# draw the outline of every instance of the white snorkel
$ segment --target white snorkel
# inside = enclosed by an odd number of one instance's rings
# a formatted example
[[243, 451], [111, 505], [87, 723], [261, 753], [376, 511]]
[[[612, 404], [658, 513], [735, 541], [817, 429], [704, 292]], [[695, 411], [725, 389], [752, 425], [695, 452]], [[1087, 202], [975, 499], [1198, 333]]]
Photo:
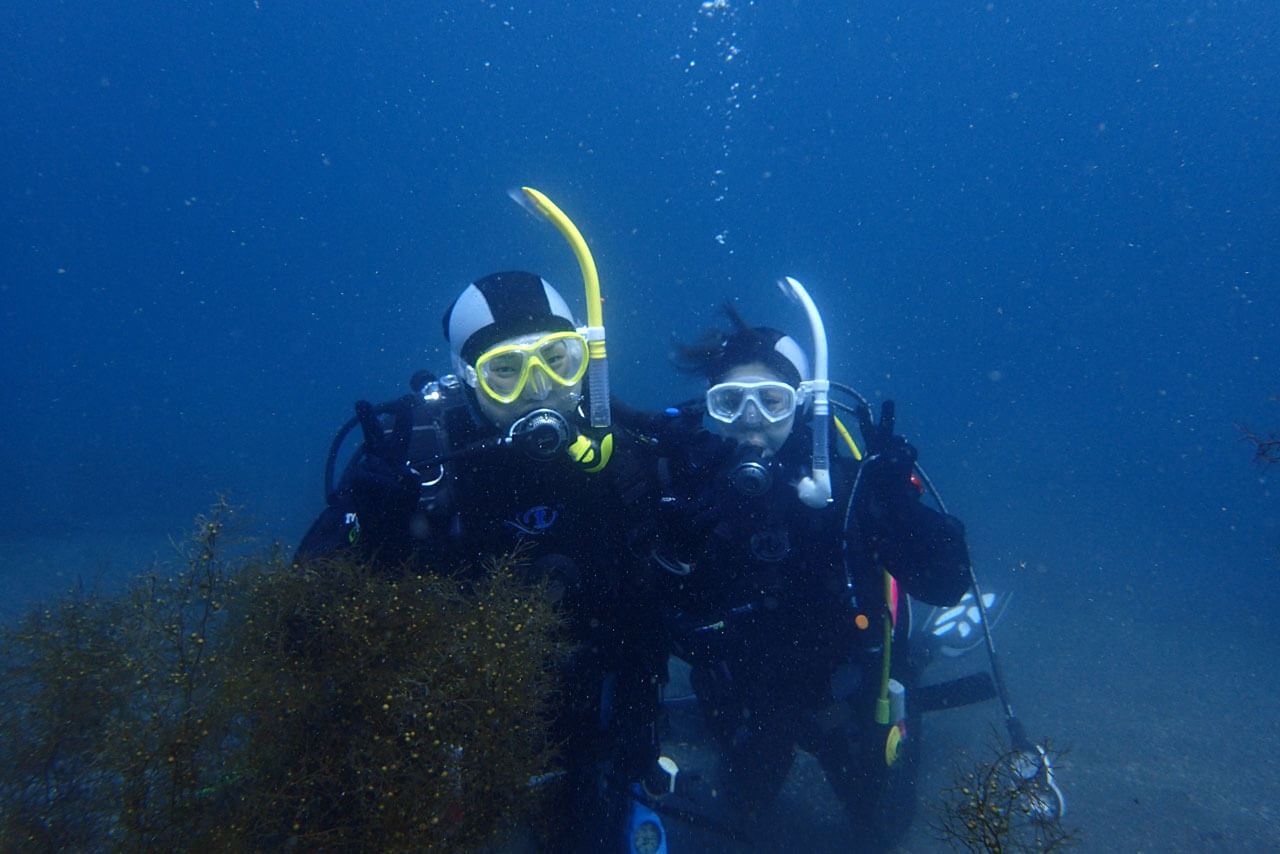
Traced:
[[813, 396], [811, 423], [813, 435], [812, 469], [811, 476], [803, 478], [796, 486], [801, 502], [812, 508], [821, 508], [832, 501], [830, 470], [828, 415], [830, 411], [829, 397], [830, 383], [828, 377], [828, 350], [825, 329], [820, 313], [804, 286], [794, 278], [788, 276], [778, 282], [783, 292], [800, 302], [808, 316], [815, 349], [814, 380], [800, 385]]

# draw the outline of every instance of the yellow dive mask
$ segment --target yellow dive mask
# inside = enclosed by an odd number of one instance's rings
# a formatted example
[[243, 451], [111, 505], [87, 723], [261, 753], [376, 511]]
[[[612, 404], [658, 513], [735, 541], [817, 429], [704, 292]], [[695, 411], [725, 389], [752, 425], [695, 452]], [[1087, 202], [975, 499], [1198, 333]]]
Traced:
[[555, 386], [570, 387], [580, 382], [587, 371], [587, 341], [583, 335], [574, 331], [564, 331], [537, 336], [528, 336], [491, 348], [480, 355], [473, 366], [467, 366], [467, 381], [471, 386], [479, 388], [495, 401], [506, 405], [524, 396], [536, 400], [545, 399]]

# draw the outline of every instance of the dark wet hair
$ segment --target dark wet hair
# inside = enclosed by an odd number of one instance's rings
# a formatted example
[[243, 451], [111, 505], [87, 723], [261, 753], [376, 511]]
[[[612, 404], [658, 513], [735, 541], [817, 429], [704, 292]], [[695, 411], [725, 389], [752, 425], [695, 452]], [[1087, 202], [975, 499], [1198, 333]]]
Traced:
[[730, 322], [731, 330], [716, 328], [705, 330], [693, 344], [683, 344], [673, 338], [671, 359], [679, 370], [704, 377], [712, 385], [718, 383], [733, 367], [752, 362], [761, 362], [793, 386], [798, 386], [804, 378], [800, 367], [778, 349], [779, 342], [784, 338], [798, 351], [798, 346], [785, 334], [770, 327], [750, 326], [731, 302], [726, 302], [721, 308]]

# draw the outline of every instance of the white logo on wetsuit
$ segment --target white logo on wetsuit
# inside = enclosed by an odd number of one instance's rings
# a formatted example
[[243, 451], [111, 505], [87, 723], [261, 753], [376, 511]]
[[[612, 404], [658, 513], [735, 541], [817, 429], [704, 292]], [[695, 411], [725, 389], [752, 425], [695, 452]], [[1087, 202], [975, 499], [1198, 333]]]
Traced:
[[558, 510], [544, 505], [539, 505], [528, 509], [519, 514], [515, 520], [506, 520], [505, 524], [512, 527], [525, 534], [537, 536], [544, 533], [558, 520]]

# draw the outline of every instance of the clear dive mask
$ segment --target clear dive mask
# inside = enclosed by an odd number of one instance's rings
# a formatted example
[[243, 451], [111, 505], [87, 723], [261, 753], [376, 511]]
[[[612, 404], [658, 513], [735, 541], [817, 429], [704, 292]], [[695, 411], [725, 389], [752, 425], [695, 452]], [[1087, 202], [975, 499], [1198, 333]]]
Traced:
[[744, 418], [759, 417], [771, 424], [777, 424], [795, 415], [799, 393], [787, 383], [775, 381], [755, 381], [751, 382], [731, 381], [714, 385], [706, 392], [706, 408], [710, 417], [727, 424], [732, 424]]
[[495, 402], [509, 404], [522, 397], [544, 401], [557, 386], [569, 388], [580, 382], [587, 371], [587, 342], [583, 335], [575, 331], [563, 331], [542, 335], [531, 335], [491, 348], [480, 355], [473, 366], [466, 366], [466, 379], [469, 385], [480, 389]]

